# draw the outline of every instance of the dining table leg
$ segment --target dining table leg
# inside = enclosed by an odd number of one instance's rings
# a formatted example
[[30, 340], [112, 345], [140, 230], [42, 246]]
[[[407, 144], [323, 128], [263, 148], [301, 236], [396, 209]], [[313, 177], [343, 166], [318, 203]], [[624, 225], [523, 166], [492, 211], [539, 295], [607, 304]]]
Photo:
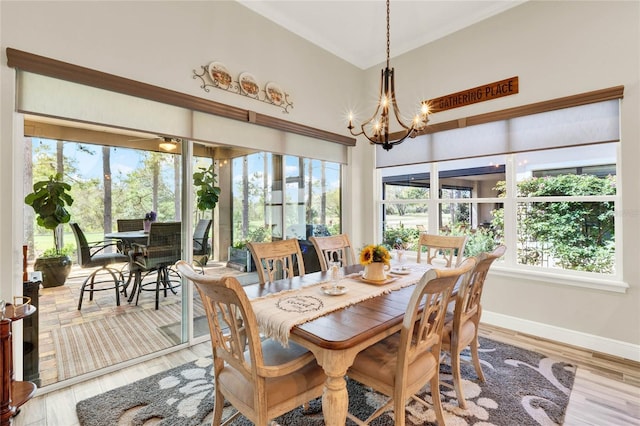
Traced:
[[325, 424], [328, 426], [344, 426], [346, 423], [349, 399], [345, 378], [347, 370], [353, 363], [356, 355], [363, 348], [351, 348], [343, 350], [334, 350], [317, 347], [299, 339], [292, 338], [298, 343], [303, 345], [313, 352], [319, 365], [323, 368], [326, 377], [322, 399], [322, 408]]
[[327, 377], [322, 398], [322, 408], [325, 424], [329, 426], [342, 426], [346, 424], [347, 413], [348, 409], [348, 394], [346, 386], [346, 381], [343, 374], [338, 376], [329, 376], [325, 369]]

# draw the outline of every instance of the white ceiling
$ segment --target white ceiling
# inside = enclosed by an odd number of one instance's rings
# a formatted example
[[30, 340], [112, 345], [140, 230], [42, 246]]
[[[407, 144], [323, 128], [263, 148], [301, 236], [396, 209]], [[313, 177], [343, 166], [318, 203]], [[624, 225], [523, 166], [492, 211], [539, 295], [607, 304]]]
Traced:
[[[240, 3], [272, 21], [360, 68], [365, 69], [385, 61], [386, 57], [386, 5], [384, 0], [236, 0]], [[391, 58], [433, 41], [523, 3], [528, 0], [393, 0], [390, 4], [390, 54]]]

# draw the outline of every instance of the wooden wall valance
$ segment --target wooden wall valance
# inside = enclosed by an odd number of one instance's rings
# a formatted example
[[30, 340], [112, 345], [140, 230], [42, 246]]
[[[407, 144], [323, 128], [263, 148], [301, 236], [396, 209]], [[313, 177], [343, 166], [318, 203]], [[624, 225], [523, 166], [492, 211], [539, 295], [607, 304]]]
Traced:
[[[583, 93], [515, 107], [439, 123], [432, 124], [418, 134], [429, 134], [497, 121], [505, 120], [540, 113], [615, 99], [622, 99], [624, 92], [624, 85], [607, 88]], [[399, 137], [400, 132], [391, 136], [395, 138]]]
[[11, 48], [6, 48], [7, 66], [29, 72], [132, 96], [205, 113], [254, 124], [274, 129], [350, 146], [356, 146], [356, 139], [271, 116], [209, 100], [130, 79], [41, 56]]

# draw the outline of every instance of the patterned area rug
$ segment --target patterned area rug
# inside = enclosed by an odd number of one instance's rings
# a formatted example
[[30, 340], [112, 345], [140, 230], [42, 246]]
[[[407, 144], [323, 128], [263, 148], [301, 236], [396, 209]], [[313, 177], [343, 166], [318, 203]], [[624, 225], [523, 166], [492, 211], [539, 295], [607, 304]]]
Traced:
[[[454, 391], [441, 386], [446, 424], [450, 426], [473, 424], [486, 426], [495, 425], [513, 426], [562, 424], [575, 376], [575, 366], [529, 351], [487, 339], [481, 338], [481, 357], [486, 383], [478, 383], [471, 364], [463, 364], [464, 385], [468, 409], [458, 409]], [[76, 406], [80, 424], [84, 426], [143, 425], [151, 423], [170, 426], [197, 426], [210, 424], [213, 405], [213, 390], [210, 357], [198, 360], [80, 402]], [[352, 380], [348, 380], [349, 411], [363, 420], [384, 402], [386, 398]], [[275, 419], [282, 426], [324, 425], [320, 400], [313, 400], [307, 413], [300, 408]], [[434, 411], [412, 401], [408, 406], [407, 425], [435, 425]], [[394, 426], [393, 412], [389, 412], [372, 422], [376, 426]], [[441, 380], [450, 379], [448, 366], [442, 365]], [[239, 417], [232, 425], [252, 425], [243, 417]], [[224, 415], [231, 414], [233, 407], [227, 407]], [[348, 419], [347, 425], [355, 424]]]

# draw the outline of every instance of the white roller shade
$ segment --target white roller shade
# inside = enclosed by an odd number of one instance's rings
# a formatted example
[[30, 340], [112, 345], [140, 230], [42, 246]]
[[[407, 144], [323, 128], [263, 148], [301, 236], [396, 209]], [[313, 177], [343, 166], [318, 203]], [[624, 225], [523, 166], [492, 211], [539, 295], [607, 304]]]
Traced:
[[35, 114], [137, 130], [153, 133], [189, 137], [191, 132], [191, 111], [186, 109], [144, 99], [27, 72], [18, 71], [17, 109], [21, 112]]
[[193, 138], [197, 140], [203, 140], [221, 144], [249, 148], [262, 151], [310, 158], [346, 164], [348, 147], [340, 144], [331, 143], [300, 135], [255, 125], [195, 111], [193, 115]]
[[20, 112], [137, 130], [162, 135], [168, 135], [233, 146], [246, 147], [263, 151], [318, 159], [346, 164], [348, 147], [343, 145], [240, 121], [148, 100], [28, 72], [18, 70], [18, 91], [17, 108]]
[[378, 168], [509, 153], [549, 149], [563, 147], [620, 141], [619, 112], [619, 99], [610, 100], [493, 122], [425, 135], [406, 140], [389, 151], [384, 151], [381, 146], [376, 146], [376, 164]]

